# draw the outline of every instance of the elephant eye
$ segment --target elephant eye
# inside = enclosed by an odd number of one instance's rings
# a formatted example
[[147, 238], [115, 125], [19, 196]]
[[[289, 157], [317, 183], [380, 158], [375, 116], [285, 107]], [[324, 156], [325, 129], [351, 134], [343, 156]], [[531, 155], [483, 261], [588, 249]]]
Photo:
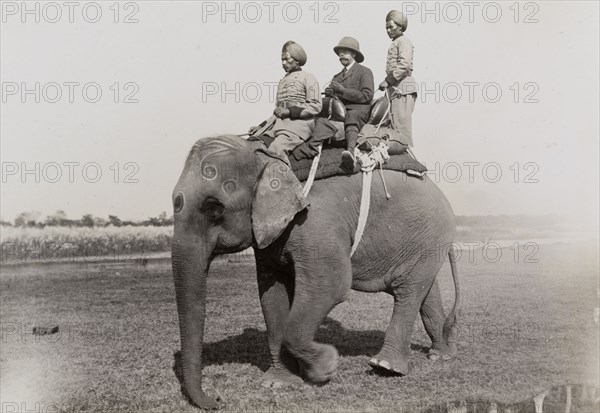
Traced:
[[175, 213], [179, 212], [183, 209], [184, 201], [184, 196], [182, 192], [178, 192], [175, 197], [174, 202], [174, 211]]
[[204, 200], [199, 210], [210, 220], [214, 222], [218, 221], [223, 217], [225, 207], [220, 201], [215, 198], [209, 197]]

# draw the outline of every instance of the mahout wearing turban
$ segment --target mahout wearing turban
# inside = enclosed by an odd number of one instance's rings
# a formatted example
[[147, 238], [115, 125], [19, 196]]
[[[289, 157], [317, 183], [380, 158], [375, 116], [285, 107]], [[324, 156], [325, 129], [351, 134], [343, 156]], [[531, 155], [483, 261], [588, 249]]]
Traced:
[[298, 61], [299, 65], [302, 66], [306, 63], [307, 59], [306, 53], [302, 47], [298, 44], [293, 41], [287, 41], [283, 46], [282, 53], [286, 52], [290, 54], [290, 55], [294, 60]]
[[396, 10], [392, 10], [387, 14], [386, 18], [386, 22], [390, 20], [395, 22], [398, 26], [402, 27], [402, 31], [406, 31], [408, 23], [407, 18], [402, 12]]

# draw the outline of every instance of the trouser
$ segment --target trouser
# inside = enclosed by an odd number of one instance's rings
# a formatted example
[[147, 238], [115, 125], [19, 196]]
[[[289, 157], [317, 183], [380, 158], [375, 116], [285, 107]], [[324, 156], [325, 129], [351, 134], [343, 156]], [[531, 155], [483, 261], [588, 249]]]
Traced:
[[294, 149], [305, 141], [309, 139], [312, 134], [314, 126], [314, 119], [296, 119], [294, 120], [287, 118], [285, 119], [277, 119], [272, 130], [274, 140], [269, 147], [270, 150], [280, 155], [288, 156]]
[[412, 115], [414, 108], [417, 94], [416, 93], [405, 95], [400, 95], [396, 93], [396, 94], [392, 96], [390, 111], [391, 127], [400, 134], [403, 142], [412, 147], [413, 146], [412, 133]]
[[347, 108], [347, 111], [344, 122], [345, 129], [346, 147], [348, 151], [353, 152], [357, 142], [359, 131], [368, 120], [370, 115], [370, 105], [365, 105], [364, 107], [354, 108]]
[[346, 149], [352, 153], [353, 153], [356, 146], [357, 145], [358, 135], [359, 130], [358, 129], [355, 125], [350, 125], [352, 126], [347, 127], [345, 131], [346, 145]]
[[274, 140], [269, 147], [271, 151], [280, 155], [287, 156], [298, 146], [302, 144], [305, 141], [296, 134], [288, 131], [282, 131], [276, 135]]

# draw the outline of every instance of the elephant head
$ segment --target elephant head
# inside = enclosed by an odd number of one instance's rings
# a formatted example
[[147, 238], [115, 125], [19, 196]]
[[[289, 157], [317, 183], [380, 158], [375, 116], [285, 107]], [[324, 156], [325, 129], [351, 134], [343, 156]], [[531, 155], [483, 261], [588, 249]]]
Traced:
[[236, 136], [223, 136], [198, 140], [190, 152], [182, 173], [173, 192], [174, 220], [174, 234], [172, 244], [172, 263], [180, 330], [182, 363], [185, 392], [196, 405], [203, 408], [222, 408], [222, 402], [208, 396], [202, 391], [202, 351], [205, 315], [207, 276], [212, 259], [218, 254], [239, 252], [253, 245], [258, 248], [264, 248], [272, 243], [285, 229], [297, 213], [307, 206], [301, 186], [284, 160], [266, 151], [262, 143], [250, 142]]

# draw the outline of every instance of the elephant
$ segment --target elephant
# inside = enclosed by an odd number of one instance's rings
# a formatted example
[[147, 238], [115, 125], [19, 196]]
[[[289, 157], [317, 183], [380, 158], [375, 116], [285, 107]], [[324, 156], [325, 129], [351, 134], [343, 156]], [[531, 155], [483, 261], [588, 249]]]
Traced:
[[[381, 351], [368, 362], [375, 370], [403, 375], [407, 374], [412, 329], [419, 312], [432, 343], [429, 356], [433, 359], [450, 358], [456, 354], [454, 335], [459, 292], [454, 248], [455, 218], [448, 201], [434, 183], [426, 177], [419, 179], [397, 171], [383, 170], [391, 198], [386, 198], [381, 180], [373, 179], [370, 209], [363, 235], [354, 254], [350, 254], [358, 222], [362, 181], [361, 174], [335, 176], [315, 181], [307, 197], [302, 194], [302, 186], [293, 174], [286, 159], [269, 153], [261, 142], [252, 142], [233, 134], [200, 139], [193, 145], [172, 195], [174, 210], [174, 233], [172, 241], [172, 265], [181, 340], [181, 359], [184, 393], [200, 408], [217, 409], [224, 406], [223, 400], [207, 395], [202, 388], [202, 351], [205, 317], [207, 278], [211, 262], [215, 256], [254, 248], [259, 296], [267, 330], [271, 366], [262, 376], [262, 386], [278, 387], [307, 380], [316, 383], [325, 383], [334, 374], [339, 359], [336, 347], [314, 341], [315, 332], [333, 308], [348, 298], [351, 289], [363, 292], [386, 292], [394, 297], [393, 312]], [[451, 312], [445, 317], [436, 276], [448, 254], [455, 286], [455, 299]]]

